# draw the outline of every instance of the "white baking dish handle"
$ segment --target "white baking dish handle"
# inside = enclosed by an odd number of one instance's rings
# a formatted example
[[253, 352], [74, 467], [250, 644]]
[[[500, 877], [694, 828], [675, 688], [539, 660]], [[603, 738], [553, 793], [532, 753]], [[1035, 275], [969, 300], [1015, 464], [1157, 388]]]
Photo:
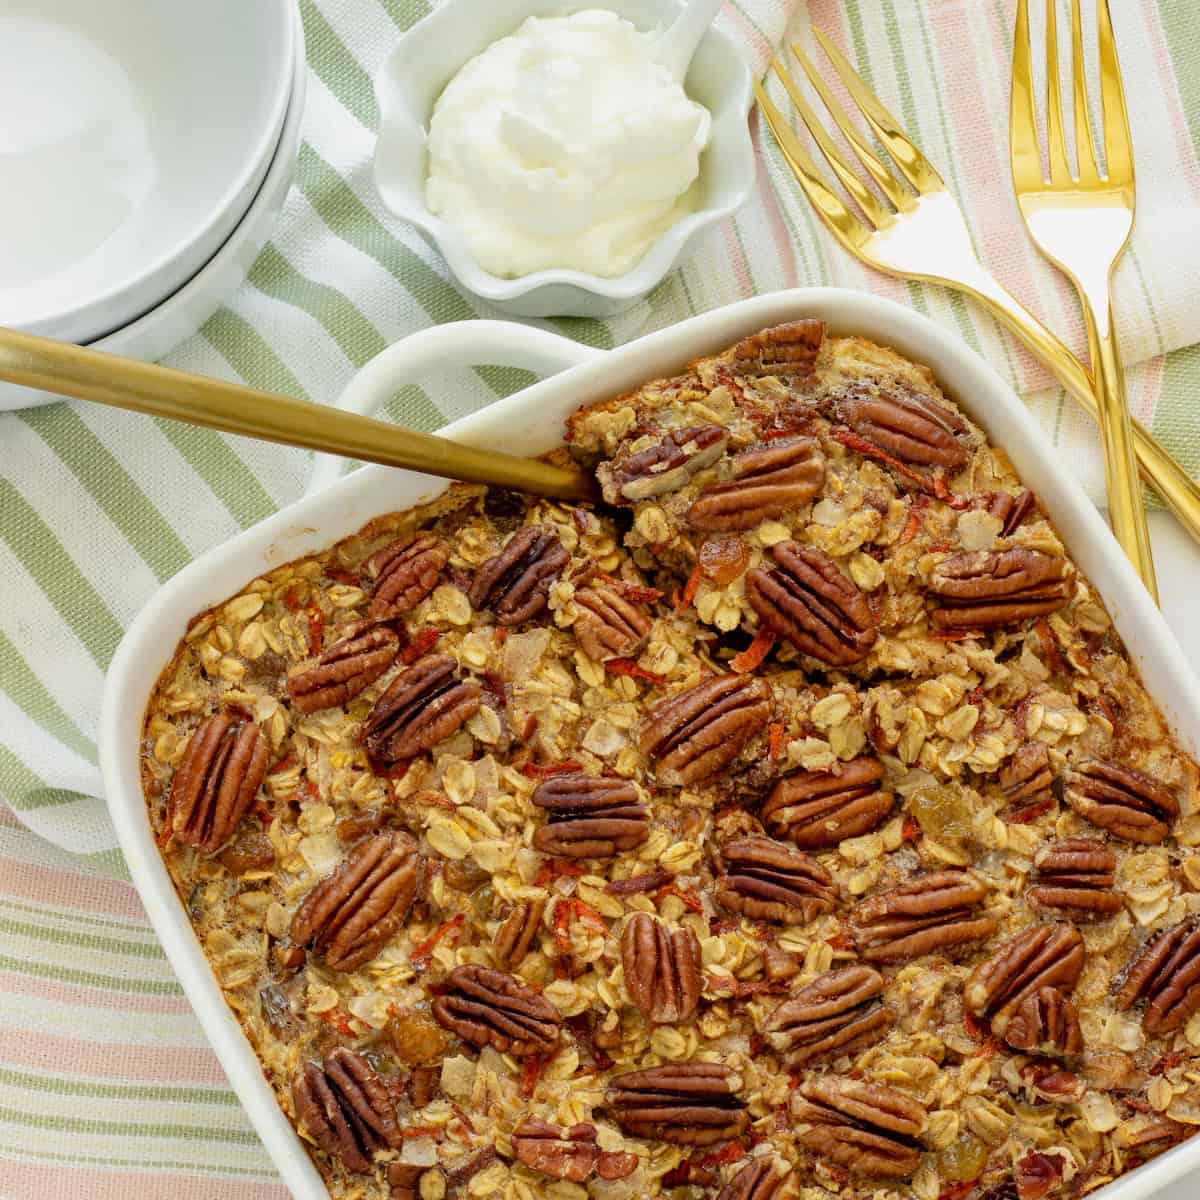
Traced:
[[[474, 320], [435, 326], [414, 334], [385, 349], [359, 371], [337, 401], [337, 408], [363, 415], [374, 415], [402, 387], [415, 382], [426, 372], [449, 367], [499, 366], [525, 369], [544, 377], [591, 360], [603, 353], [558, 334], [536, 327], [504, 321]], [[308, 496], [336, 481], [345, 470], [345, 460], [335, 455], [317, 454], [306, 490]]]

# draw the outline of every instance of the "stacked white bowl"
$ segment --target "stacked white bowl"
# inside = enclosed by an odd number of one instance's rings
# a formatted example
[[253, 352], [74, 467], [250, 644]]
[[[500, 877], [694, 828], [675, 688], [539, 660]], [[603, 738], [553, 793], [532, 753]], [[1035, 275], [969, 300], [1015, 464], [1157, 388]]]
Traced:
[[[268, 236], [290, 184], [299, 143], [305, 80], [303, 35], [295, 0], [154, 0], [0, 0], [0, 325], [145, 359], [157, 359], [195, 332], [240, 283]], [[58, 397], [0, 383], [0, 411], [51, 402]]]

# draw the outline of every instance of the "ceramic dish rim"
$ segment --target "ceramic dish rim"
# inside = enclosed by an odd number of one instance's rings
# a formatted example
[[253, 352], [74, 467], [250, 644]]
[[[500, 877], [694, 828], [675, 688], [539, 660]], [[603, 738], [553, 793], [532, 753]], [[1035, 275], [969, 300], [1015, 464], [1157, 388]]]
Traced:
[[[562, 414], [672, 370], [764, 327], [810, 314], [826, 319], [835, 333], [859, 332], [930, 364], [970, 415], [993, 431], [998, 425], [1007, 431], [1006, 448], [1026, 483], [1038, 490], [1076, 561], [1099, 589], [1136, 662], [1153, 660], [1159, 673], [1147, 686], [1185, 747], [1195, 755], [1200, 747], [1200, 688], [1174, 638], [1097, 512], [1074, 479], [1063, 473], [1052, 446], [1006, 382], [953, 332], [888, 299], [844, 289], [814, 288], [772, 293], [710, 311], [605, 353], [579, 349], [577, 365], [447, 426], [443, 432], [471, 445], [511, 445], [526, 434], [546, 448], [562, 440]], [[204, 554], [158, 589], [134, 620], [109, 668], [102, 707], [99, 750], [108, 807], [132, 876], [163, 947], [236, 1093], [293, 1194], [305, 1200], [322, 1200], [328, 1192], [262, 1073], [258, 1057], [231, 1014], [156, 847], [140, 783], [141, 725], [152, 686], [175, 651], [189, 617], [231, 596], [262, 571], [327, 548], [375, 516], [430, 499], [444, 488], [442, 480], [369, 466], [290, 506]], [[1195, 1137], [1095, 1192], [1096, 1200], [1141, 1200], [1200, 1164], [1200, 1137]], [[446, 348], [458, 344], [460, 364], [474, 363], [475, 324], [551, 336], [493, 322], [465, 322], [425, 331], [406, 342], [434, 334]], [[384, 351], [355, 378], [387, 397], [388, 361], [404, 357], [406, 341]]]

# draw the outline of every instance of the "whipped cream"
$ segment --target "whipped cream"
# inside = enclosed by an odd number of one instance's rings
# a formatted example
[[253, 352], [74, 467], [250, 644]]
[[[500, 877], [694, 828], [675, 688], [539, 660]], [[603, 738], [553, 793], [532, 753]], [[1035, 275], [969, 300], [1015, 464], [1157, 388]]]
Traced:
[[666, 229], [693, 207], [700, 156], [709, 138], [711, 117], [651, 55], [653, 38], [610, 11], [586, 10], [561, 18], [533, 18], [465, 64], [444, 90], [433, 110], [428, 139], [429, 165], [426, 199], [429, 209], [460, 229], [477, 264], [497, 276], [516, 277], [543, 269], [567, 268], [609, 278], [631, 270]]

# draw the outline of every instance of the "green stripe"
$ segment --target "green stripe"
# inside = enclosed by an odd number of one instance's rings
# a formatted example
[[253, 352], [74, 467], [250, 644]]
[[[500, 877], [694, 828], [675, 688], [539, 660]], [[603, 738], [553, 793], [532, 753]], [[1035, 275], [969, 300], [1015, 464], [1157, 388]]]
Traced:
[[24, 764], [20, 758], [4, 744], [0, 743], [0, 796], [14, 811], [24, 812], [85, 801], [94, 801], [94, 798], [63, 789], [51, 788]]
[[229, 1089], [215, 1090], [197, 1087], [160, 1086], [141, 1084], [105, 1083], [74, 1078], [67, 1079], [0, 1068], [0, 1081], [25, 1090], [56, 1095], [84, 1096], [92, 1099], [151, 1100], [160, 1102], [210, 1104], [236, 1108], [239, 1102]]
[[108, 975], [97, 972], [65, 967], [48, 962], [26, 960], [0, 954], [0, 970], [103, 990], [131, 994], [170, 997], [183, 997], [183, 992], [179, 985], [172, 980], [154, 980], [134, 978], [127, 975]]
[[129, 934], [144, 934], [149, 937], [155, 936], [146, 921], [126, 920], [110, 917], [101, 919], [88, 910], [77, 910], [61, 909], [53, 906], [28, 903], [14, 898], [10, 895], [0, 895], [0, 908], [5, 908], [45, 919], [85, 925], [90, 928], [108, 929]]
[[85, 488], [160, 581], [169, 579], [193, 558], [182, 540], [116, 458], [81, 418], [73, 406], [63, 403], [23, 411], [16, 415], [36, 432]]
[[245, 382], [254, 387], [307, 399], [307, 395], [299, 381], [261, 334], [247, 321], [229, 308], [221, 308], [202, 326], [200, 332], [226, 360]]
[[156, 942], [142, 943], [94, 934], [87, 934], [57, 929], [37, 923], [0, 918], [0, 932], [60, 946], [70, 946], [150, 960], [166, 965], [161, 947]]
[[99, 666], [107, 666], [122, 636], [122, 628], [110, 609], [69, 556], [52, 530], [7, 480], [0, 478], [0, 535], [50, 601], [64, 622], [68, 624]]
[[368, 129], [374, 131], [378, 124], [378, 112], [370, 77], [342, 41], [312, 0], [300, 0], [300, 9], [304, 29], [308, 64], [338, 101]]
[[[118, 847], [111, 847], [107, 849], [86, 854], [81, 857], [94, 869], [107, 877], [128, 882], [132, 882], [132, 875]], [[95, 803], [99, 799], [89, 797]]]
[[380, 0], [381, 6], [401, 31], [406, 31], [430, 12], [430, 6], [423, 0]]
[[138, 1137], [173, 1138], [189, 1141], [216, 1142], [250, 1146], [260, 1144], [257, 1135], [247, 1130], [169, 1123], [140, 1123], [130, 1120], [110, 1121], [91, 1118], [57, 1116], [39, 1113], [27, 1113], [7, 1108], [0, 1108], [0, 1120], [26, 1127], [49, 1131], [91, 1135], [113, 1135], [125, 1139]]
[[29, 1147], [26, 1142], [18, 1146], [5, 1147], [0, 1143], [0, 1158], [6, 1154], [13, 1160], [21, 1159], [76, 1164], [94, 1164], [109, 1169], [116, 1167], [126, 1167], [141, 1170], [187, 1171], [224, 1176], [249, 1177], [266, 1181], [280, 1182], [267, 1161], [262, 1169], [247, 1168], [216, 1164], [210, 1161], [192, 1162], [177, 1160], [147, 1159], [132, 1159], [107, 1156], [93, 1156], [75, 1153], [61, 1154]]
[[319, 322], [354, 366], [360, 367], [387, 347], [387, 341], [346, 295], [334, 287], [308, 278], [295, 268], [274, 245], [268, 244], [256, 260], [248, 276], [248, 281], [267, 295], [297, 307]]
[[431, 320], [437, 324], [474, 318], [477, 314], [463, 297], [420, 258], [396, 239], [369, 210], [349, 185], [318, 153], [309, 143], [304, 142], [299, 153], [296, 182], [316, 212], [335, 234], [374, 260], [400, 283], [415, 299]]
[[1200, 153], [1200, 73], [1196, 66], [1200, 51], [1200, 36], [1197, 25], [1195, 0], [1159, 0], [1159, 16], [1174, 63], [1174, 75], [1194, 145]]
[[1163, 368], [1163, 383], [1154, 415], [1153, 430], [1174, 453], [1193, 478], [1200, 478], [1200, 438], [1195, 437], [1196, 381], [1200, 374], [1200, 344], [1178, 349], [1166, 357]]
[[60, 742], [74, 749], [80, 756], [93, 763], [97, 761], [95, 744], [79, 730], [72, 719], [61, 707], [30, 668], [13, 643], [0, 630], [0, 683], [5, 691], [30, 719], [49, 732]]
[[251, 471], [220, 434], [215, 431], [156, 417], [155, 421], [164, 435], [206, 484], [240, 527], [247, 527], [276, 511], [277, 506]]

